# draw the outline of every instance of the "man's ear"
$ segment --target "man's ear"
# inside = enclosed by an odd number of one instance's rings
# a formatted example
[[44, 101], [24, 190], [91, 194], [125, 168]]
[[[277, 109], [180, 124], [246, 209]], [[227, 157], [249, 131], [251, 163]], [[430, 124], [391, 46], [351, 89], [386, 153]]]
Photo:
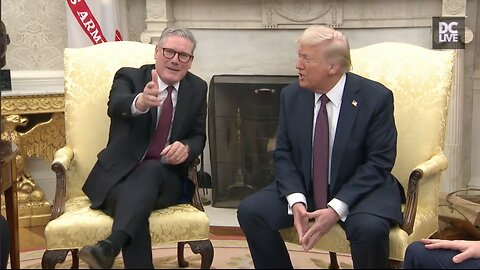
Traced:
[[340, 71], [341, 67], [340, 63], [336, 62], [332, 62], [329, 67], [328, 70], [329, 74], [333, 75], [338, 73]]
[[157, 59], [157, 55], [159, 48], [159, 46], [157, 45], [155, 46], [154, 55], [154, 59], [156, 60]]

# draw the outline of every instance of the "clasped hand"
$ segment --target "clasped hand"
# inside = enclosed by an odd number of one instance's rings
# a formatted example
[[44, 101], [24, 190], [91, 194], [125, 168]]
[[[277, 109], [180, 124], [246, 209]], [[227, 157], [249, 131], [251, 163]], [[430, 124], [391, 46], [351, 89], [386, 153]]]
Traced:
[[[299, 238], [299, 242], [302, 246], [305, 251], [309, 251], [320, 238], [328, 232], [334, 224], [338, 222], [339, 218], [338, 214], [332, 209], [328, 207], [326, 208], [317, 210], [313, 212], [307, 212], [304, 203], [297, 203], [293, 205], [292, 209], [294, 217], [294, 226], [297, 231]], [[310, 226], [309, 220], [314, 220], [312, 226]]]
[[179, 164], [183, 162], [188, 158], [189, 152], [188, 147], [184, 144], [178, 141], [175, 141], [175, 142], [165, 147], [160, 154], [162, 156], [162, 160], [166, 163], [168, 164], [175, 165]]

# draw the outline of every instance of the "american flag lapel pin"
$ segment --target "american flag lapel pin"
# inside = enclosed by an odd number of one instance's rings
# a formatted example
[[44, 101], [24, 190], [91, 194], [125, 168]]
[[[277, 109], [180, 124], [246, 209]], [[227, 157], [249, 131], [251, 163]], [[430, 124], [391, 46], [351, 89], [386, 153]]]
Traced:
[[358, 101], [354, 100], [352, 101], [352, 105], [356, 107], [357, 106], [357, 102]]

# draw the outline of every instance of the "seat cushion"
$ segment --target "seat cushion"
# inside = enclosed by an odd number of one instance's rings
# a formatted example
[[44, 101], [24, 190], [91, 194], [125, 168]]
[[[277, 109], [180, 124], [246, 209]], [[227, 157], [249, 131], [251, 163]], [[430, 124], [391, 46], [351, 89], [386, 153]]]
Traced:
[[[436, 213], [424, 208], [419, 207], [416, 216], [414, 233], [410, 237], [407, 233], [397, 226], [391, 229], [389, 234], [390, 242], [390, 259], [401, 261], [403, 261], [404, 254], [408, 244], [417, 239], [426, 238], [430, 237], [436, 230], [435, 223], [429, 222], [433, 219], [436, 219]], [[315, 244], [314, 248], [324, 251], [330, 251], [345, 254], [350, 254], [350, 246], [344, 231], [340, 225], [335, 224], [329, 232], [320, 239], [320, 241]], [[299, 243], [297, 234], [295, 229], [293, 228], [282, 229], [280, 232], [284, 241], [297, 244]]]
[[[344, 231], [341, 226], [337, 224], [323, 237], [321, 239], [313, 248], [324, 251], [330, 251], [342, 254], [350, 254], [350, 246]], [[403, 252], [405, 251], [406, 247], [405, 243], [408, 243], [408, 236], [406, 232], [401, 229], [397, 225], [397, 227], [390, 230], [390, 235], [391, 243], [396, 243], [390, 245], [390, 259], [403, 260]], [[298, 237], [296, 232], [294, 228], [288, 228], [280, 231], [283, 239], [288, 242], [298, 244]]]
[[[71, 199], [66, 202], [65, 211], [61, 216], [56, 219], [49, 222], [45, 229], [45, 233], [47, 249], [61, 249], [80, 248], [86, 245], [94, 244], [98, 241], [106, 238], [111, 232], [113, 219], [99, 210], [94, 210], [90, 208], [90, 202], [87, 196], [83, 196]], [[163, 209], [157, 210], [152, 213], [149, 219], [151, 236], [153, 245], [161, 243], [209, 239], [209, 220], [206, 214], [189, 204], [181, 204]]]

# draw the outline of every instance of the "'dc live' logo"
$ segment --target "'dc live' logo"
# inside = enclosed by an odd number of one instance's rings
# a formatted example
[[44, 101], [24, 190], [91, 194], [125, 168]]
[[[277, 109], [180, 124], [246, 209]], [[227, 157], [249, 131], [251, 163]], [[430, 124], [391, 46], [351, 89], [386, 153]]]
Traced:
[[464, 44], [465, 37], [465, 17], [433, 17], [432, 24], [433, 34], [432, 41], [433, 39], [432, 48], [435, 49], [465, 49], [465, 42]]

